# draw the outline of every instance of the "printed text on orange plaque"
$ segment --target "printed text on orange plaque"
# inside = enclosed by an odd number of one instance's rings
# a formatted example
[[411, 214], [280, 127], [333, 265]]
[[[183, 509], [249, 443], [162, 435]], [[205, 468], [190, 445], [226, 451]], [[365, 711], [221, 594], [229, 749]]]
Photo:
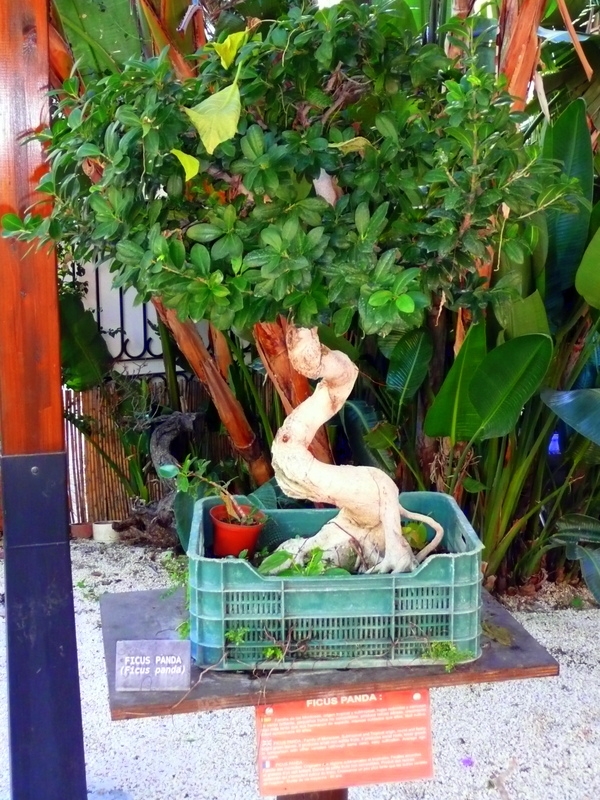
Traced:
[[357, 785], [425, 779], [433, 777], [429, 697], [428, 690], [334, 695], [323, 698], [257, 707], [258, 760], [260, 791], [262, 795], [281, 795], [349, 787]]

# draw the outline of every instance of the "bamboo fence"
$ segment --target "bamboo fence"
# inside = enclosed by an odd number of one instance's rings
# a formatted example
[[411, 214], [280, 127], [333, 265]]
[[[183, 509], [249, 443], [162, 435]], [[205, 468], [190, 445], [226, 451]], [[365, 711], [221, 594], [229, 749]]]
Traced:
[[[64, 388], [63, 397], [65, 412], [65, 435], [68, 464], [70, 522], [77, 523], [125, 519], [129, 516], [133, 496], [129, 495], [113, 469], [94, 447], [92, 441], [101, 447], [123, 472], [128, 473], [127, 457], [116, 428], [113, 404], [115, 399], [114, 387], [107, 383], [102, 389], [97, 388], [84, 392], [77, 392]], [[235, 457], [228, 438], [222, 433], [205, 431], [201, 444], [201, 455], [215, 464]], [[199, 411], [207, 406], [208, 399], [206, 392], [197, 380], [179, 376], [179, 382], [183, 412]], [[154, 406], [166, 405], [166, 384], [163, 376], [153, 376], [148, 379], [151, 400]], [[150, 468], [146, 479], [151, 501], [161, 497], [161, 483]], [[270, 410], [272, 403], [272, 390], [260, 375], [255, 375], [257, 387], [262, 395], [266, 408]], [[92, 435], [85, 435], [69, 419], [69, 415], [89, 421]]]

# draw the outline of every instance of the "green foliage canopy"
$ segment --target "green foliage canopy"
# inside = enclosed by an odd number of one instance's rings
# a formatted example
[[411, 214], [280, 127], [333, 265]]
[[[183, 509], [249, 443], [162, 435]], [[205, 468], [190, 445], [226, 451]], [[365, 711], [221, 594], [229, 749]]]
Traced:
[[555, 163], [541, 159], [536, 148], [525, 144], [508, 94], [495, 78], [478, 67], [473, 42], [467, 42], [460, 70], [438, 45], [420, 43], [407, 6], [404, 14], [391, 14], [383, 2], [372, 6], [346, 1], [324, 10], [292, 8], [270, 28], [206, 46], [198, 78], [182, 83], [172, 76], [166, 52], [151, 61], [129, 60], [121, 71], [87, 83], [82, 95], [76, 78], [69, 79], [59, 94], [51, 129], [43, 134], [51, 167], [40, 188], [55, 198], [52, 216], [4, 217], [5, 234], [31, 240], [60, 241], [76, 260], [112, 258], [116, 286], [136, 287], [139, 302], [157, 294], [183, 318], [210, 319], [217, 327], [243, 330], [286, 309], [298, 325], [332, 322], [337, 334], [346, 332], [357, 314], [363, 332], [384, 334], [420, 327], [434, 294], [450, 308], [468, 307], [477, 316], [503, 287], [489, 288], [477, 269], [500, 248], [515, 261], [523, 258], [536, 237], [530, 223], [536, 210], [558, 205], [572, 210], [577, 181], [557, 179]]

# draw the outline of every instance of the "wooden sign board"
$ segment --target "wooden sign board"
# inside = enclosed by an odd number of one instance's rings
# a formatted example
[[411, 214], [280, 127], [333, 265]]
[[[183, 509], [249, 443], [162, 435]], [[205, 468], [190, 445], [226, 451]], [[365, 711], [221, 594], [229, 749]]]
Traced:
[[428, 779], [433, 777], [429, 692], [425, 690], [395, 691], [376, 693], [338, 694], [320, 698], [256, 707], [260, 795], [281, 795], [320, 791], [370, 784]]
[[116, 641], [115, 691], [178, 691], [190, 689], [191, 647], [190, 641], [162, 639], [160, 640], [128, 640]]

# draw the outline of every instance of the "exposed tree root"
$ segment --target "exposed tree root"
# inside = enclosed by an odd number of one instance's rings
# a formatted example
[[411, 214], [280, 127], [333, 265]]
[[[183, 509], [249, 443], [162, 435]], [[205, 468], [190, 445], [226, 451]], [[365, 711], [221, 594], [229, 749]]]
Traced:
[[[291, 412], [277, 433], [272, 448], [273, 467], [280, 487], [290, 497], [335, 505], [341, 512], [314, 536], [305, 540], [289, 540], [279, 547], [293, 554], [295, 563], [306, 564], [313, 549], [322, 548], [326, 562], [355, 571], [388, 572], [405, 572], [413, 569], [438, 546], [443, 536], [443, 527], [429, 517], [406, 510], [399, 503], [397, 486], [387, 474], [373, 467], [323, 464], [309, 452], [309, 447], [318, 429], [340, 410], [353, 388], [358, 372], [351, 360], [342, 352], [330, 350], [320, 343], [316, 329], [288, 327], [287, 341], [291, 362], [296, 370], [310, 379], [321, 379], [314, 393]], [[401, 516], [427, 524], [435, 531], [435, 538], [415, 557], [401, 530]]]

